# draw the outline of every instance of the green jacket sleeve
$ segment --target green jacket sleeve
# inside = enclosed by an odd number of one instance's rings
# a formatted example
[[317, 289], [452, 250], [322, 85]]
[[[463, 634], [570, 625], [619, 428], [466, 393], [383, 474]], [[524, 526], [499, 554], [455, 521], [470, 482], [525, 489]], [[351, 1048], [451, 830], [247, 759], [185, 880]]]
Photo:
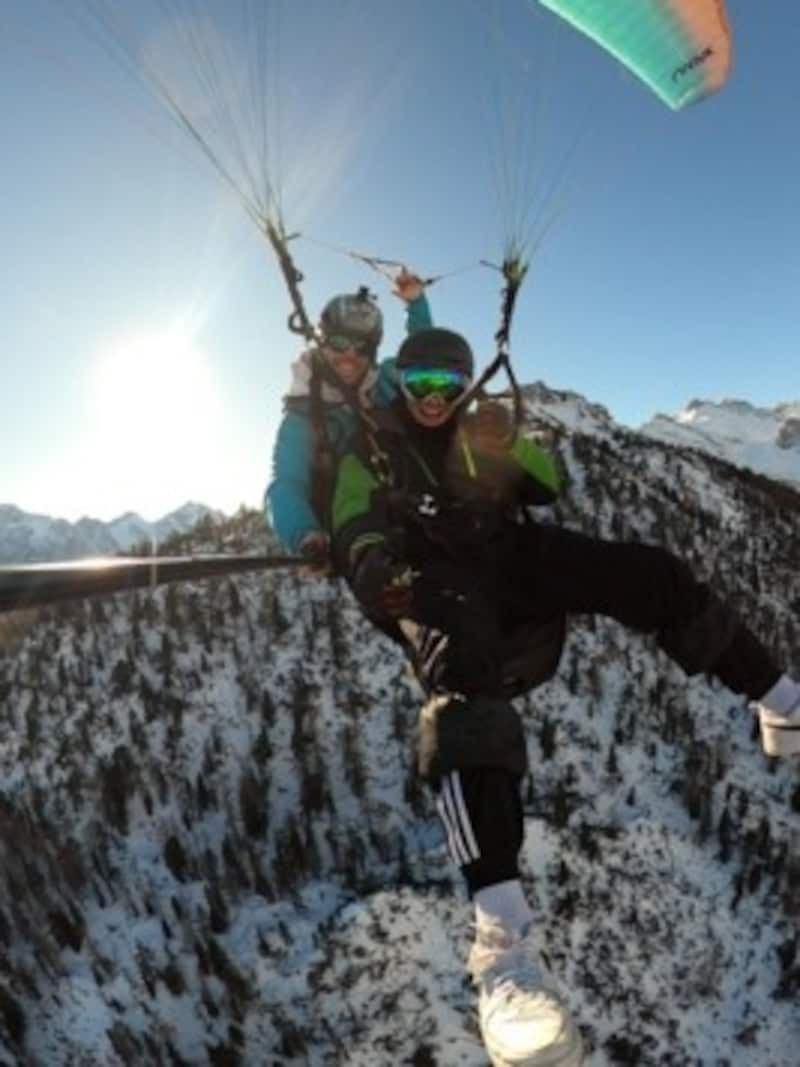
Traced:
[[362, 461], [354, 453], [348, 453], [339, 465], [334, 493], [332, 513], [332, 529], [335, 555], [345, 573], [349, 573], [358, 556], [369, 547], [385, 543], [388, 534], [386, 513], [382, 503], [379, 483]]
[[518, 436], [511, 449], [511, 456], [526, 475], [520, 487], [524, 502], [530, 504], [549, 504], [557, 498], [562, 488], [562, 479], [555, 458], [529, 438]]

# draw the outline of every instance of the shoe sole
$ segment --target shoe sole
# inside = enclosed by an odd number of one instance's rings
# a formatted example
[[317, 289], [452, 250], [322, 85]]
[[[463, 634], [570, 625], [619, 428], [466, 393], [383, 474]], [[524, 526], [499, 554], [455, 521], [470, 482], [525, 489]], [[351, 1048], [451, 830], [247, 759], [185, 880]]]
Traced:
[[582, 1038], [577, 1028], [573, 1024], [569, 1036], [569, 1043], [567, 1047], [549, 1051], [544, 1049], [530, 1057], [523, 1059], [509, 1059], [500, 1054], [485, 1042], [485, 1047], [491, 1063], [493, 1067], [580, 1067], [584, 1062], [584, 1050]]
[[800, 723], [789, 723], [766, 719], [763, 715], [760, 722], [761, 728], [762, 747], [768, 756], [787, 756], [800, 754]]

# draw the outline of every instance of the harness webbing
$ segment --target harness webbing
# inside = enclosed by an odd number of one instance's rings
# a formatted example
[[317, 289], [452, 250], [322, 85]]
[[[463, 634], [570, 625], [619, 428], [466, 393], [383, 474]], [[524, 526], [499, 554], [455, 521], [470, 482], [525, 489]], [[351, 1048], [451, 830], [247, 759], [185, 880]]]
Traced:
[[484, 265], [493, 267], [502, 273], [504, 280], [501, 308], [500, 323], [495, 335], [496, 355], [474, 384], [460, 400], [458, 406], [466, 407], [474, 398], [485, 398], [485, 386], [497, 373], [502, 367], [505, 371], [511, 387], [513, 409], [513, 428], [516, 435], [522, 424], [524, 411], [520, 389], [512, 367], [509, 346], [511, 325], [516, 301], [518, 294], [527, 272], [528, 265], [515, 257], [504, 261], [500, 268], [483, 260]]
[[289, 316], [287, 325], [291, 332], [300, 334], [310, 342], [318, 341], [318, 336], [307, 314], [299, 286], [303, 279], [303, 275], [296, 266], [288, 250], [288, 241], [297, 236], [296, 234], [287, 234], [281, 225], [277, 226], [267, 219], [264, 224], [264, 232], [275, 253], [291, 299], [293, 310]]

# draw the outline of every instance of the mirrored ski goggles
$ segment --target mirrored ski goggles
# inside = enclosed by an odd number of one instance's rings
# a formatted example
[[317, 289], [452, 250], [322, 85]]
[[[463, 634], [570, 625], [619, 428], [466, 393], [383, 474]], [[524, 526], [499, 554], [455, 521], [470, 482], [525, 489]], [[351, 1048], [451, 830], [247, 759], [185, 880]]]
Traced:
[[400, 372], [401, 387], [406, 395], [415, 400], [422, 400], [434, 394], [438, 394], [448, 403], [453, 403], [467, 391], [471, 380], [466, 374], [459, 370], [444, 368], [410, 368]]
[[357, 340], [341, 335], [325, 336], [323, 342], [325, 347], [329, 348], [337, 353], [342, 353], [353, 350], [362, 355], [370, 355], [372, 351], [372, 347], [366, 340]]

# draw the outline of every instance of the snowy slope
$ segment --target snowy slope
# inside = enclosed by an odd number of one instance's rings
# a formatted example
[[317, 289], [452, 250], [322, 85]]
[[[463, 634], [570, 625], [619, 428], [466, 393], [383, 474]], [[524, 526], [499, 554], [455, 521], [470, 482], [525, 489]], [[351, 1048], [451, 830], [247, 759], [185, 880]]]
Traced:
[[131, 511], [109, 522], [85, 517], [73, 523], [63, 519], [26, 512], [11, 504], [0, 504], [0, 563], [14, 563], [74, 559], [125, 552], [141, 544], [160, 543], [173, 534], [185, 532], [206, 516], [217, 521], [223, 517], [220, 513], [204, 505], [189, 502], [155, 522], [148, 522]]
[[800, 485], [800, 403], [783, 404], [771, 409], [758, 408], [744, 401], [726, 400], [719, 402], [692, 400], [686, 409], [671, 416], [660, 414], [641, 427], [641, 432], [668, 443], [701, 449], [737, 465], [795, 485]]
[[[339, 582], [309, 582], [293, 572], [186, 585], [61, 608], [9, 634], [0, 655], [0, 948], [0, 1064], [121, 1066], [131, 1064], [486, 1067], [465, 973], [471, 909], [449, 863], [432, 805], [412, 769], [418, 692], [395, 648], [365, 623]], [[644, 1067], [796, 1067], [800, 1035], [797, 999], [800, 988], [800, 787], [796, 767], [768, 761], [759, 750], [751, 714], [738, 696], [698, 678], [690, 681], [646, 640], [606, 620], [577, 619], [555, 680], [520, 702], [532, 768], [524, 793], [527, 815], [523, 876], [538, 911], [541, 946], [583, 1029], [592, 1067], [634, 1064]], [[706, 456], [625, 431], [582, 397], [536, 386], [526, 390], [532, 429], [549, 434], [570, 473], [570, 489], [556, 520], [590, 532], [665, 542], [739, 605], [766, 640], [800, 673], [796, 609], [800, 495]], [[241, 517], [225, 535], [260, 549], [267, 544], [257, 515]]]

